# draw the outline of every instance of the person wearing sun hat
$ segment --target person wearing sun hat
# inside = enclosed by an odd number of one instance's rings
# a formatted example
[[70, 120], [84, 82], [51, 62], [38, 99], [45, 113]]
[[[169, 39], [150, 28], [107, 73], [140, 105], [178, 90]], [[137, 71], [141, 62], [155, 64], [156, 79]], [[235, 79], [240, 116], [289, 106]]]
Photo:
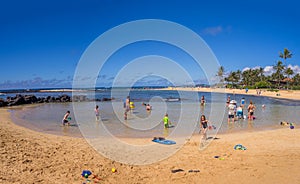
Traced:
[[231, 100], [228, 106], [228, 123], [229, 123], [231, 119], [233, 123], [234, 121], [236, 109], [236, 104], [235, 106], [236, 102], [237, 101]]

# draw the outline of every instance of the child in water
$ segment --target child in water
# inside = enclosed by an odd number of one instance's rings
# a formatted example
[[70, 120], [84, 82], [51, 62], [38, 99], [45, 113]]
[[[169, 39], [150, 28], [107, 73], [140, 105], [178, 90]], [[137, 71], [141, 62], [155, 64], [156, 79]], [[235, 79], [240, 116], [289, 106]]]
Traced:
[[147, 104], [146, 106], [146, 110], [149, 111], [153, 108], [149, 105], [151, 104]]
[[168, 115], [167, 113], [163, 119], [164, 124], [164, 128], [169, 128], [169, 122], [170, 124], [169, 120]]
[[205, 115], [202, 115], [200, 121], [200, 130], [201, 130], [203, 135], [202, 140], [206, 140], [207, 139], [207, 135], [208, 125], [209, 121], [206, 119]]
[[99, 107], [100, 106], [96, 105], [95, 109], [94, 112], [95, 110], [96, 121], [99, 121], [100, 119]]
[[63, 118], [62, 123], [63, 125], [68, 124], [66, 125], [70, 125], [69, 121], [70, 117], [69, 118], [70, 114], [70, 111], [67, 111]]
[[243, 109], [241, 104], [237, 109], [237, 117], [240, 119], [244, 118], [243, 117]]

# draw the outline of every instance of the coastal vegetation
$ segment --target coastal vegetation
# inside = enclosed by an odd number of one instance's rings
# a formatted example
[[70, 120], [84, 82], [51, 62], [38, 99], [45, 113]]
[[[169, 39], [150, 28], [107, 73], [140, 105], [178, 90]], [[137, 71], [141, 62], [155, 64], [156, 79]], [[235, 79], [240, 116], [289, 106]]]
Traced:
[[223, 66], [218, 69], [217, 76], [220, 83], [218, 84], [225, 84], [227, 88], [238, 88], [259, 89], [266, 88], [271, 90], [282, 89], [287, 89], [300, 90], [300, 73], [295, 74], [294, 70], [287, 64], [287, 59], [292, 58], [292, 53], [286, 48], [284, 48], [283, 52], [279, 52], [279, 58], [285, 62], [278, 60], [272, 67], [274, 72], [269, 75], [265, 75], [264, 68], [260, 67], [252, 69], [248, 69], [243, 71], [239, 70], [235, 71], [230, 71], [228, 75], [225, 76], [225, 70]]

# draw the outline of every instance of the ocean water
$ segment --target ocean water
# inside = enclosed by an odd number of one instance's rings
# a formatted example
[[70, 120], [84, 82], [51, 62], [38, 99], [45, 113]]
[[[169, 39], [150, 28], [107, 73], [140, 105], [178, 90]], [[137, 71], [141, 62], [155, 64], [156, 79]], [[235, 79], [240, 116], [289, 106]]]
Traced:
[[[300, 111], [300, 101], [286, 100], [257, 96], [239, 95], [216, 93], [194, 92], [184, 92], [160, 90], [126, 89], [119, 89], [115, 90], [100, 90], [95, 92], [87, 91], [76, 92], [74, 95], [84, 95], [91, 99], [98, 98], [114, 98], [114, 101], [100, 102], [85, 102], [63, 103], [38, 104], [27, 106], [22, 106], [11, 109], [13, 121], [17, 124], [37, 131], [60, 135], [75, 136], [75, 137], [86, 136], [97, 137], [103, 130], [117, 137], [147, 137], [175, 135], [186, 135], [199, 132], [199, 116], [204, 114], [211, 123], [218, 128], [211, 133], [225, 133], [237, 131], [251, 130], [270, 129], [278, 128], [281, 121], [299, 123], [299, 114], [295, 113]], [[227, 114], [226, 101], [228, 95], [240, 104], [240, 100], [244, 97], [246, 101], [246, 108], [251, 99], [256, 106], [255, 115], [256, 119], [252, 121], [242, 119], [231, 123], [227, 123]], [[124, 110], [123, 106], [124, 100], [128, 95], [135, 104], [134, 110], [128, 113], [128, 119], [124, 121]], [[71, 110], [71, 127], [61, 126], [63, 116], [67, 110]], [[167, 112], [170, 120], [175, 128], [163, 129], [162, 119]], [[94, 112], [95, 104], [100, 106], [101, 121], [96, 122]], [[200, 106], [199, 102], [201, 95], [205, 96], [206, 102], [205, 106]], [[148, 113], [142, 103], [149, 103], [152, 107], [152, 111]], [[180, 101], [165, 101], [170, 98], [175, 99], [180, 98]], [[57, 93], [46, 93], [51, 96], [62, 95]], [[44, 94], [34, 94], [40, 96], [46, 95]], [[246, 109], [244, 109], [244, 114], [247, 114]], [[265, 104], [265, 108], [261, 107]]]

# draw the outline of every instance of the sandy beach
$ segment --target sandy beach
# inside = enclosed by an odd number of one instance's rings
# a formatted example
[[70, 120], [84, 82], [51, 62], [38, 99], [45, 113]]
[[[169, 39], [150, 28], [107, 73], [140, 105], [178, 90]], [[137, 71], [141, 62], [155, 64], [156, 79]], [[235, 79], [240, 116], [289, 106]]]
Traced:
[[[170, 90], [189, 91], [208, 92], [220, 93], [235, 94], [250, 95], [263, 96], [275, 98], [287, 99], [296, 100], [300, 100], [300, 90], [280, 90], [277, 92], [273, 91], [269, 91], [265, 89], [260, 90], [260, 89], [257, 90], [253, 89], [249, 89], [247, 93], [246, 93], [245, 89], [239, 89], [219, 88], [208, 88], [200, 87], [202, 88], [183, 87], [168, 87], [170, 88], [166, 88], [156, 89], [159, 90]], [[256, 93], [260, 91], [262, 92], [259, 94]]]
[[[150, 165], [140, 166], [129, 165], [120, 163], [107, 159], [94, 150], [84, 139], [51, 135], [33, 131], [16, 125], [11, 121], [9, 112], [5, 109], [0, 109], [0, 134], [1, 138], [0, 155], [1, 162], [0, 169], [0, 183], [75, 183], [82, 183], [86, 181], [81, 175], [82, 170], [90, 170], [96, 175], [98, 179], [91, 179], [91, 183], [210, 183], [299, 183], [300, 179], [300, 175], [296, 173], [300, 170], [300, 146], [299, 142], [300, 138], [300, 131], [297, 125], [294, 130], [286, 127], [274, 130], [225, 134], [216, 135], [219, 139], [213, 140], [207, 148], [201, 151], [199, 150], [200, 136], [198, 135], [193, 136], [178, 152], [167, 159]], [[243, 144], [248, 150], [235, 150], [233, 149], [236, 144]], [[175, 173], [170, 172], [175, 169], [182, 169], [183, 171]], [[152, 140], [137, 140], [141, 144]], [[112, 173], [111, 168], [116, 168], [117, 172]], [[200, 170], [200, 172], [187, 172], [190, 170]], [[221, 158], [213, 158], [218, 155]]]

